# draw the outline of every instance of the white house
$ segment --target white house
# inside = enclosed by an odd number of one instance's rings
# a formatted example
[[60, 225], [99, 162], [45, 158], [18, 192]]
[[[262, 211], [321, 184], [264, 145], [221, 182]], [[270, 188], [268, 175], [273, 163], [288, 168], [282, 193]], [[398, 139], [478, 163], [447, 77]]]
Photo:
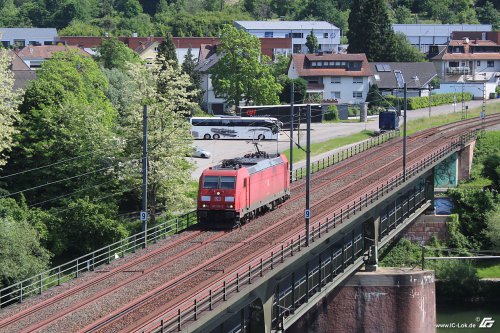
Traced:
[[307, 36], [313, 31], [318, 40], [319, 50], [326, 51], [338, 52], [338, 48], [340, 43], [340, 29], [330, 23], [323, 21], [234, 21], [234, 24], [237, 28], [245, 30], [251, 34], [260, 38], [264, 37], [269, 38], [292, 38], [292, 53], [307, 53], [309, 49], [305, 46]]
[[498, 77], [500, 74], [500, 45], [493, 41], [464, 38], [463, 40], [453, 40], [449, 42], [447, 46], [442, 49], [440, 53], [430, 59], [434, 64], [438, 74], [444, 82], [498, 82]]
[[429, 47], [433, 45], [445, 45], [450, 41], [452, 32], [462, 31], [475, 32], [485, 32], [492, 31], [492, 25], [482, 24], [393, 24], [392, 26], [394, 31], [402, 33], [406, 36], [408, 41], [414, 46], [418, 48], [425, 53], [429, 52]]
[[0, 41], [3, 47], [14, 47], [21, 48], [27, 45], [51, 45], [56, 44], [56, 40], [58, 35], [56, 28], [0, 28]]
[[332, 54], [319, 52], [318, 54], [293, 54], [288, 70], [288, 77], [293, 78], [303, 78], [308, 82], [307, 91], [309, 94], [316, 93], [321, 94], [323, 100], [335, 99], [339, 103], [357, 104], [365, 102], [369, 88], [369, 78], [372, 74], [370, 67], [365, 54]]

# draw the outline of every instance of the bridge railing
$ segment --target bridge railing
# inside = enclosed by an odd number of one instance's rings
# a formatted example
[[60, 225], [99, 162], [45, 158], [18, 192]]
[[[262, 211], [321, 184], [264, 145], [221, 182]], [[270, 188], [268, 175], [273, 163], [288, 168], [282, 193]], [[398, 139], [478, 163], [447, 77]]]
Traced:
[[21, 302], [28, 297], [38, 294], [49, 288], [78, 277], [84, 272], [91, 271], [104, 264], [109, 264], [114, 261], [125, 256], [125, 254], [134, 252], [139, 248], [145, 247], [147, 238], [147, 244], [151, 244], [167, 236], [178, 232], [196, 223], [197, 223], [196, 212], [193, 211], [159, 224], [149, 229], [146, 238], [144, 232], [138, 233], [68, 262], [40, 273], [34, 276], [9, 286], [0, 290], [0, 308], [15, 302]]
[[[319, 160], [311, 163], [311, 174], [315, 173], [328, 167], [332, 165], [336, 164], [349, 158], [365, 151], [369, 149], [382, 144], [396, 137], [400, 136], [399, 129], [394, 131], [390, 131], [351, 146], [338, 152]], [[298, 180], [303, 179], [306, 175], [306, 166], [293, 170], [292, 175], [293, 180]]]
[[[170, 310], [161, 315], [159, 319], [150, 323], [136, 332], [173, 332], [182, 330], [183, 326], [198, 319], [200, 315], [215, 308], [218, 304], [227, 300], [231, 294], [239, 292], [246, 286], [251, 285], [253, 281], [294, 255], [306, 246], [305, 231], [301, 230], [266, 252], [258, 256], [253, 260], [230, 273], [222, 280], [217, 281], [211, 286], [203, 290], [196, 295], [183, 302], [175, 309]], [[357, 214], [364, 208], [388, 194], [393, 190], [426, 169], [458, 149], [464, 147], [467, 142], [475, 138], [478, 130], [473, 130], [444, 146], [433, 151], [424, 159], [407, 167], [407, 179], [403, 179], [402, 171], [384, 183], [373, 188], [366, 194], [336, 210], [323, 220], [311, 226], [310, 241], [314, 242], [323, 235]], [[363, 247], [354, 245], [351, 252], [352, 256], [343, 259], [349, 263], [362, 253]], [[425, 199], [424, 195], [414, 196], [414, 201], [418, 198], [419, 202], [413, 204], [421, 204]]]

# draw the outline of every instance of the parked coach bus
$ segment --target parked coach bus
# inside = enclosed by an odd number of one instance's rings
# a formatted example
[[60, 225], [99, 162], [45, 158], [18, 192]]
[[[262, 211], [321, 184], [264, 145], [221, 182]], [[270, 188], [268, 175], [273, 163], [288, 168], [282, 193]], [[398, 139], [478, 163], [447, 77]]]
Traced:
[[222, 116], [220, 117], [192, 117], [190, 120], [192, 128], [192, 134], [195, 139], [224, 139], [269, 140], [277, 140], [282, 124], [276, 118], [264, 117], [236, 117], [230, 116], [226, 117]]

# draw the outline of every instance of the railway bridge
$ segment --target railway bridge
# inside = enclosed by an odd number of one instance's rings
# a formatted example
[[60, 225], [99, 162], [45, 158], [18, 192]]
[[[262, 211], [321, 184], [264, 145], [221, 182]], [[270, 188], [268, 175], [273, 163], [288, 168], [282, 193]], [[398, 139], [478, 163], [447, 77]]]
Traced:
[[[169, 325], [166, 321], [153, 323], [151, 328], [164, 326], [165, 331], [208, 332], [284, 332], [363, 265], [369, 270], [377, 267], [379, 249], [396, 238], [421, 214], [433, 211], [434, 189], [435, 183], [443, 185], [446, 175], [451, 183], [469, 176], [476, 136], [470, 132], [460, 140], [436, 152], [408, 169], [406, 182], [401, 174], [387, 181], [321, 221], [312, 228], [310, 243], [306, 244], [306, 231], [299, 232], [295, 237], [255, 260], [234, 276], [228, 278], [223, 284], [210, 289], [206, 297], [178, 312]], [[449, 171], [437, 178], [434, 171], [438, 169]]]
[[[287, 329], [363, 265], [368, 269], [377, 267], [378, 250], [396, 238], [422, 213], [433, 210], [434, 189], [436, 182], [440, 187], [447, 181], [451, 184], [468, 175], [476, 138], [484, 127], [500, 123], [500, 117], [493, 116], [486, 121], [472, 120], [421, 132], [409, 137], [406, 173], [402, 173], [402, 139], [394, 137], [388, 142], [363, 143], [313, 165], [311, 221], [307, 240], [302, 211], [304, 206], [303, 173], [296, 172], [292, 196], [283, 206], [230, 233], [201, 232], [182, 235], [161, 246], [140, 253], [139, 248], [147, 242], [165, 237], [168, 231], [165, 225], [149, 231], [147, 240], [143, 233], [78, 259], [68, 274], [83, 275], [82, 280], [67, 288], [62, 285], [58, 295], [53, 287], [50, 293], [42, 293], [47, 285], [60, 284], [65, 272], [61, 267], [0, 292], [0, 304], [4, 299], [22, 301], [29, 291], [42, 294], [22, 304], [0, 310], [0, 332], [28, 331], [41, 332], [277, 332]], [[137, 252], [129, 262], [123, 254], [131, 250]], [[179, 246], [174, 254], [168, 254], [175, 246]], [[98, 263], [113, 262], [109, 267]], [[148, 259], [154, 262], [148, 266], [144, 262]], [[187, 269], [179, 267], [192, 263]]]

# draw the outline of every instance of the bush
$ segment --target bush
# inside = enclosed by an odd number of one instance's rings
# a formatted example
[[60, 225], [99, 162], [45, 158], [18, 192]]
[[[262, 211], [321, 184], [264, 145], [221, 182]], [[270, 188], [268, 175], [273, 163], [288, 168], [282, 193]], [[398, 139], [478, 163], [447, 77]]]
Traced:
[[338, 110], [336, 105], [331, 105], [329, 106], [328, 106], [327, 110], [324, 115], [324, 120], [326, 121], [337, 120], [339, 119], [339, 115]]
[[[462, 93], [453, 94], [455, 93], [447, 93], [445, 94], [433, 94], [431, 97], [431, 105], [436, 106], [444, 104], [450, 104], [454, 102], [454, 96], [456, 96], [457, 103], [462, 101]], [[429, 96], [423, 97], [409, 97], [407, 100], [407, 109], [412, 110], [429, 107]], [[393, 95], [385, 95], [384, 98], [394, 106], [398, 106], [398, 101], [402, 110], [404, 107], [404, 98], [399, 97], [399, 98]], [[464, 93], [464, 100], [468, 101], [472, 100], [472, 93]]]
[[360, 112], [358, 107], [348, 107], [348, 116], [351, 117], [355, 117], [359, 116]]

